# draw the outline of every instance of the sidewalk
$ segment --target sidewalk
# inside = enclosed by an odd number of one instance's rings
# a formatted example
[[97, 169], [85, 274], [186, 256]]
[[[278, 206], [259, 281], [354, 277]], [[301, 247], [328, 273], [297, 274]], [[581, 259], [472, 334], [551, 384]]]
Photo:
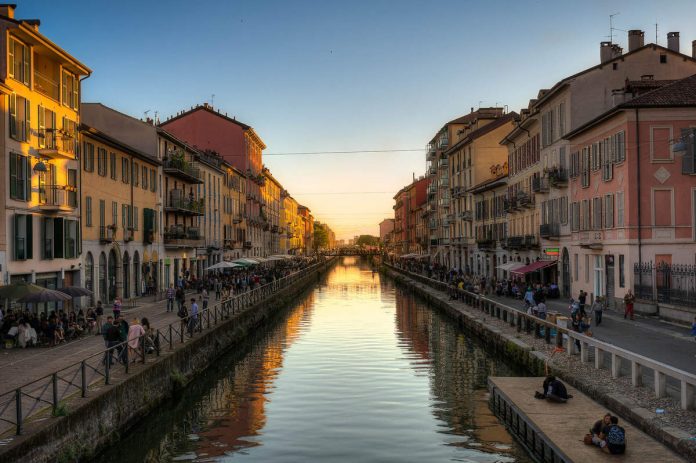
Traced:
[[[0, 369], [2, 376], [0, 383], [0, 391], [7, 391], [15, 388], [77, 362], [92, 354], [105, 349], [102, 335], [84, 335], [78, 340], [48, 348], [41, 347], [23, 349], [19, 348], [5, 349], [0, 350]], [[166, 313], [166, 301], [150, 302], [144, 302], [138, 299], [138, 305], [134, 308], [123, 308], [122, 315], [130, 323], [133, 318], [141, 319], [146, 316], [154, 329], [166, 326], [172, 322], [178, 320], [175, 307], [174, 312]], [[107, 308], [104, 315], [104, 323], [107, 316], [112, 314], [111, 310]], [[189, 293], [186, 298], [193, 297], [196, 293]], [[215, 303], [213, 296], [210, 301], [211, 305]]]
[[[662, 322], [655, 318], [636, 316], [635, 320], [623, 319], [623, 312], [619, 313], [615, 310], [606, 310], [603, 314], [603, 319], [600, 325], [596, 326], [593, 318], [591, 329], [593, 336], [598, 339], [691, 373], [696, 374], [696, 342], [693, 337], [689, 336], [689, 329]], [[566, 316], [570, 315], [569, 302], [564, 299], [548, 299], [546, 302], [548, 310], [561, 313]], [[515, 308], [522, 309], [523, 301], [505, 297], [493, 296], [487, 296], [491, 299]]]

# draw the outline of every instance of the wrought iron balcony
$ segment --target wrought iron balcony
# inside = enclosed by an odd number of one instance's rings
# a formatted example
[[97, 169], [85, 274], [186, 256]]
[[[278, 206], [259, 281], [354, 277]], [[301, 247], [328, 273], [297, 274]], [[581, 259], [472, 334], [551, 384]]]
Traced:
[[486, 236], [482, 237], [476, 238], [476, 243], [479, 249], [491, 249], [495, 247], [495, 240], [491, 239], [493, 238], [489, 236]]
[[164, 173], [168, 174], [181, 179], [188, 183], [197, 184], [203, 183], [202, 175], [199, 169], [190, 162], [180, 158], [174, 157], [163, 160], [163, 169]]
[[43, 185], [39, 187], [39, 209], [43, 211], [72, 211], [76, 209], [78, 205], [77, 196], [77, 188], [66, 185], [55, 185], [45, 186]]
[[165, 231], [163, 239], [165, 247], [170, 248], [186, 248], [197, 247], [203, 244], [204, 238], [200, 233], [200, 229], [197, 227], [185, 227], [180, 225], [176, 225], [171, 227], [166, 231]]
[[473, 220], [473, 216], [472, 211], [468, 210], [466, 211], [464, 211], [459, 214], [460, 219], [467, 221], [471, 221]]
[[539, 242], [536, 236], [534, 235], [525, 235], [524, 239], [524, 243], [525, 247], [530, 248], [534, 248], [539, 246]]
[[117, 227], [113, 225], [109, 226], [100, 226], [100, 243], [112, 243], [115, 239]]
[[548, 184], [552, 187], [557, 188], [563, 188], [567, 186], [568, 182], [568, 174], [567, 169], [559, 167], [553, 167], [548, 170], [546, 175], [548, 180]]
[[532, 180], [532, 191], [536, 193], [544, 193], [549, 191], [549, 183], [547, 177], [534, 177]]
[[168, 201], [164, 207], [165, 211], [193, 215], [204, 215], [205, 208], [203, 198], [197, 200], [191, 195], [186, 195], [184, 190], [170, 190], [168, 197]]
[[525, 237], [523, 236], [511, 236], [507, 238], [506, 243], [506, 247], [509, 249], [520, 249], [524, 247], [525, 245]]
[[560, 237], [560, 223], [553, 223], [551, 224], [544, 224], [540, 225], [540, 236], [543, 238], [552, 239], [556, 239]]
[[449, 163], [447, 158], [440, 158], [438, 162], [438, 168], [441, 169], [445, 168], [449, 166]]

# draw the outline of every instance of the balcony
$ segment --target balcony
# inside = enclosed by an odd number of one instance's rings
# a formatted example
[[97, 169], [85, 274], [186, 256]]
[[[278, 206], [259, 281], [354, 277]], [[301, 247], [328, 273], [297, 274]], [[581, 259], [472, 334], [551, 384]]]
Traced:
[[426, 160], [429, 161], [434, 161], [436, 157], [436, 149], [434, 145], [430, 144], [427, 149]]
[[165, 248], [191, 248], [201, 246], [204, 241], [204, 237], [201, 235], [198, 227], [185, 227], [182, 225], [172, 225], [164, 234], [164, 244]]
[[532, 191], [536, 193], [544, 193], [549, 191], [549, 185], [547, 177], [534, 177], [532, 180]]
[[447, 137], [443, 137], [438, 140], [437, 148], [440, 150], [443, 150], [447, 148], [449, 144], [449, 141]]
[[[56, 101], [60, 101], [60, 85], [58, 76], [54, 78], [36, 71], [34, 73], [34, 89], [38, 92], [51, 98]], [[37, 56], [37, 65], [40, 60]], [[55, 70], [57, 70], [56, 66]]]
[[438, 227], [438, 223], [437, 219], [430, 219], [428, 223], [428, 228], [432, 230], [437, 229]]
[[74, 133], [62, 129], [52, 128], [45, 128], [37, 131], [37, 136], [40, 140], [40, 147], [37, 152], [41, 157], [49, 159], [65, 159], [72, 160], [76, 159], [77, 149], [77, 145]]
[[544, 224], [540, 225], [540, 237], [548, 239], [558, 239], [560, 236], [560, 223], [553, 223], [551, 224]]
[[478, 248], [481, 249], [493, 249], [495, 246], [495, 240], [494, 240], [490, 237], [479, 237], [481, 238], [476, 238], [476, 243]]
[[433, 183], [432, 182], [429, 186], [428, 184], [427, 193], [430, 194], [435, 194], [437, 191], [437, 185]]
[[534, 198], [527, 193], [525, 192], [519, 191], [517, 197], [517, 201], [519, 206], [525, 208], [533, 208], [534, 206]]
[[133, 228], [130, 227], [123, 230], [123, 238], [126, 243], [134, 240], [135, 233]]
[[203, 198], [197, 200], [191, 195], [186, 195], [184, 190], [177, 190], [179, 189], [169, 191], [168, 201], [164, 208], [166, 212], [172, 212], [190, 215], [195, 215], [199, 216], [204, 215], [205, 208]]
[[62, 211], [67, 212], [74, 211], [77, 207], [77, 188], [65, 185], [66, 186], [39, 186], [39, 204], [38, 208], [43, 211], [54, 212]]
[[251, 249], [252, 247], [252, 242], [250, 241], [245, 241], [243, 244], [243, 248], [246, 249]]
[[100, 226], [100, 243], [111, 243], [115, 240], [116, 232], [116, 226], [113, 225], [109, 226]]
[[517, 198], [513, 196], [514, 197], [509, 197], [504, 199], [504, 211], [508, 213], [512, 213], [518, 210], [519, 210], [518, 201], [517, 203]]
[[438, 239], [433, 237], [431, 237], [430, 240], [430, 246], [437, 246], [438, 244]]
[[563, 188], [567, 187], [568, 181], [568, 173], [566, 169], [561, 167], [551, 167], [547, 172], [547, 176], [549, 185], [554, 188]]
[[163, 169], [164, 173], [180, 179], [191, 184], [199, 184], [204, 183], [199, 168], [194, 167], [193, 163], [187, 161], [179, 157], [175, 156], [175, 157], [168, 158], [163, 161]]
[[462, 220], [467, 221], [472, 221], [473, 219], [473, 215], [472, 211], [468, 210], [469, 211], [464, 211], [459, 214], [459, 218]]
[[438, 162], [438, 169], [440, 169], [447, 168], [449, 165], [448, 159], [446, 158], [440, 158]]
[[243, 218], [241, 214], [237, 214], [239, 215], [234, 216], [232, 222], [233, 220], [233, 224], [238, 224], [242, 222]]
[[438, 205], [441, 207], [449, 207], [450, 203], [450, 199], [448, 198], [442, 198], [438, 201]]
[[534, 235], [526, 235], [524, 238], [524, 246], [528, 248], [535, 248], [539, 246], [539, 242], [536, 236]]
[[525, 237], [523, 236], [509, 236], [506, 242], [506, 245], [507, 249], [521, 249], [525, 247]]
[[230, 238], [225, 238], [223, 243], [224, 249], [231, 250], [235, 249], [235, 240], [234, 240]]
[[438, 186], [441, 188], [448, 188], [449, 186], [449, 177], [445, 176], [444, 177], [440, 177], [438, 181]]

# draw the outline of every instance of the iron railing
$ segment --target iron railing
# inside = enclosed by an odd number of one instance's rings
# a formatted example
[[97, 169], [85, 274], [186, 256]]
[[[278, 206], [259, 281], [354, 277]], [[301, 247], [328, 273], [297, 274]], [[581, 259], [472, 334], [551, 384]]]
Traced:
[[[112, 384], [127, 378], [131, 367], [129, 356], [128, 341], [124, 341], [88, 356], [82, 360], [11, 390], [0, 393], [0, 435], [13, 429], [20, 436], [27, 421], [36, 416], [51, 411], [53, 415], [61, 415], [65, 400], [77, 394], [84, 398], [88, 396], [91, 388]], [[306, 268], [264, 285], [227, 299], [203, 310], [196, 315], [190, 315], [144, 335], [138, 338], [138, 348], [129, 352], [134, 352], [136, 363], [157, 362], [163, 349], [173, 350], [179, 345], [228, 320], [272, 295], [306, 277], [322, 266], [330, 264], [331, 260], [323, 260]]]
[[634, 293], [636, 298], [648, 301], [679, 306], [691, 306], [696, 299], [696, 265], [688, 265], [660, 263], [656, 265], [652, 262], [634, 263]]

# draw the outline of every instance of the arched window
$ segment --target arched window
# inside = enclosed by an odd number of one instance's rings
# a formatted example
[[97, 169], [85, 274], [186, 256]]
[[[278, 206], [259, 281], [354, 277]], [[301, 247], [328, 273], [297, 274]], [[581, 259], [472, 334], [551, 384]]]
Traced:
[[[86, 253], [85, 260], [85, 288], [94, 293], [94, 268], [93, 257], [90, 251]], [[94, 296], [91, 296], [89, 302], [91, 306], [94, 306]]]
[[141, 292], [142, 287], [141, 276], [140, 257], [137, 249], [134, 253], [133, 262], [133, 269], [134, 281], [135, 295], [140, 297], [142, 290]]
[[105, 304], [108, 302], [107, 287], [107, 274], [106, 276], [107, 262], [105, 252], [101, 252], [99, 259], [99, 267], [98, 271], [99, 273], [99, 291], [98, 295], [99, 299]]

